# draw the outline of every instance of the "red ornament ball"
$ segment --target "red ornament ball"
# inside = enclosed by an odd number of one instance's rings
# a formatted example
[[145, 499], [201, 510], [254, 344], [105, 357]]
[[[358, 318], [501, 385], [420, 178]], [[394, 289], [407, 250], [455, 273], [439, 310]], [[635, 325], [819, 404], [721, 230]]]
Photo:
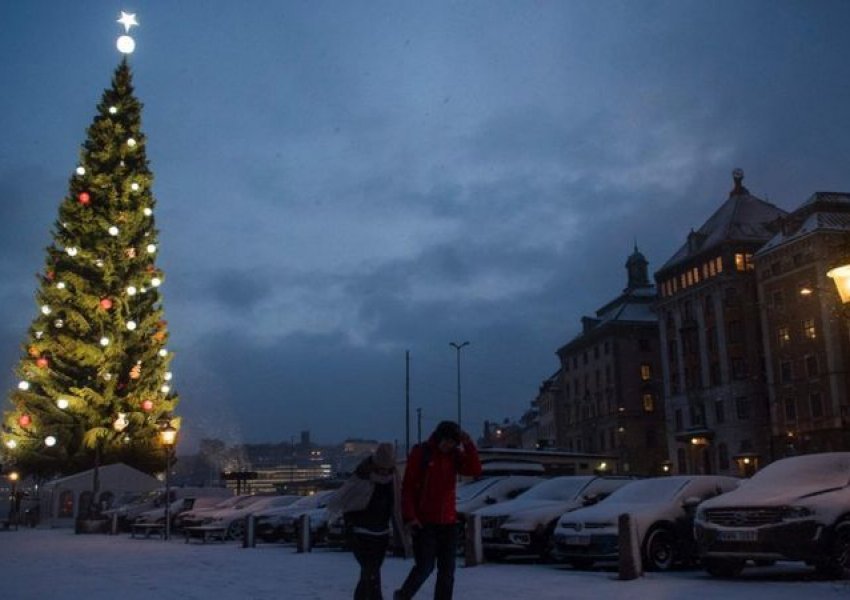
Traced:
[[28, 414], [24, 414], [19, 417], [18, 423], [19, 422], [20, 427], [27, 427], [31, 424], [32, 420], [30, 416]]
[[153, 408], [153, 401], [149, 400], [144, 400], [141, 405], [143, 410], [146, 412], [150, 412]]
[[105, 310], [108, 310], [112, 308], [113, 304], [112, 300], [109, 298], [102, 298], [99, 303], [101, 308]]
[[39, 357], [36, 361], [36, 365], [40, 368], [47, 368], [49, 363], [48, 359], [44, 357]]
[[85, 206], [89, 205], [91, 201], [91, 198], [88, 192], [81, 192], [78, 196], [79, 203]]

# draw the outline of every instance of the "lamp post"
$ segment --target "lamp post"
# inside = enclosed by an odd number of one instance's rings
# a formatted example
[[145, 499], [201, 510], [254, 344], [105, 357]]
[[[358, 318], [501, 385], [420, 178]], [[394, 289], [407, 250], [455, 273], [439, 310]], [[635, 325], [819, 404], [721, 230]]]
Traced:
[[11, 484], [9, 501], [10, 499], [10, 505], [8, 517], [9, 525], [14, 524], [17, 529], [18, 517], [17, 484], [19, 477], [18, 472], [13, 471], [8, 474], [8, 478]]
[[166, 459], [165, 482], [166, 486], [165, 511], [165, 524], [164, 539], [168, 540], [170, 536], [171, 517], [170, 508], [171, 503], [170, 490], [170, 477], [171, 455], [177, 439], [177, 430], [171, 426], [169, 421], [160, 431], [160, 439], [165, 449]]
[[461, 353], [461, 349], [471, 344], [468, 340], [461, 343], [450, 342], [450, 346], [456, 349], [457, 363], [457, 418], [458, 426], [462, 428], [461, 419], [461, 365], [460, 361]]

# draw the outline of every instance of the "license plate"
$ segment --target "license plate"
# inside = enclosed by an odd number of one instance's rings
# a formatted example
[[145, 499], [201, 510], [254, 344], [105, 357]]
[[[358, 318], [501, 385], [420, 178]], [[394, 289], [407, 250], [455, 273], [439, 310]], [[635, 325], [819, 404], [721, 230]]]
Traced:
[[584, 546], [590, 545], [591, 540], [589, 536], [577, 536], [573, 535], [571, 536], [566, 536], [565, 541], [565, 545]]
[[757, 531], [755, 530], [734, 530], [732, 531], [722, 531], [718, 532], [718, 538], [722, 541], [756, 542], [758, 538]]

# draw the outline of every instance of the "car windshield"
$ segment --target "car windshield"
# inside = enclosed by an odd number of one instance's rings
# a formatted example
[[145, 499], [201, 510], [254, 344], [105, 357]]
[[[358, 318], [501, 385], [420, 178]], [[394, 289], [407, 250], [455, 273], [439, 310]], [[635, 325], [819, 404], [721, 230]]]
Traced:
[[803, 488], [824, 489], [842, 487], [848, 484], [850, 477], [850, 453], [827, 453], [798, 456], [777, 461], [760, 470], [747, 482], [747, 486], [772, 487], [786, 488], [792, 485]]
[[219, 508], [229, 508], [233, 506], [238, 502], [244, 498], [241, 496], [234, 496], [216, 504], [215, 504], [214, 508], [218, 509]]
[[565, 501], [573, 500], [587, 485], [593, 479], [592, 477], [572, 476], [560, 477], [540, 483], [519, 496], [518, 499], [550, 500]]
[[606, 502], [651, 503], [671, 499], [688, 483], [688, 479], [676, 478], [660, 478], [656, 479], [639, 480], [630, 483], [612, 493]]
[[500, 478], [488, 478], [471, 482], [461, 486], [457, 490], [456, 498], [457, 502], [466, 502], [478, 496], [502, 479]]
[[233, 508], [243, 508], [257, 502], [260, 498], [256, 496], [247, 496], [249, 497], [242, 498], [237, 502], [233, 506]]

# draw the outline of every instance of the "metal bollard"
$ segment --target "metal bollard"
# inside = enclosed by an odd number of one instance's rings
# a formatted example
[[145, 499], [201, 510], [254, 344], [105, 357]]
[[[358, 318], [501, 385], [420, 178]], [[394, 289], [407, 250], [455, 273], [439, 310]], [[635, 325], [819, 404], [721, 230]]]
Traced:
[[619, 573], [618, 579], [622, 580], [633, 580], [643, 575], [642, 563], [635, 521], [630, 514], [626, 513], [620, 515], [618, 519]]
[[298, 553], [311, 552], [311, 542], [310, 519], [309, 514], [304, 514], [300, 515], [298, 522], [297, 532], [296, 549]]
[[484, 562], [482, 538], [481, 525], [481, 516], [476, 514], [472, 514], [466, 516], [465, 525], [465, 566], [470, 567], [479, 565]]
[[243, 541], [243, 548], [251, 548], [256, 547], [255, 525], [256, 521], [255, 517], [252, 512], [244, 517], [245, 519]]
[[117, 535], [118, 533], [118, 516], [116, 512], [112, 514], [110, 531], [111, 535]]

